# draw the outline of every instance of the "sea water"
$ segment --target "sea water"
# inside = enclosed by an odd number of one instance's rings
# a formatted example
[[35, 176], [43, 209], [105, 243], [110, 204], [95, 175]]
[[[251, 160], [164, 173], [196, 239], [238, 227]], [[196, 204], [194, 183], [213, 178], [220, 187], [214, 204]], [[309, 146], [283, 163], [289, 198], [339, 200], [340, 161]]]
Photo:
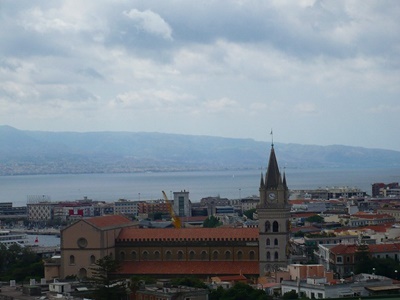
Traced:
[[[258, 194], [261, 172], [265, 175], [265, 170], [248, 170], [230, 171], [166, 172], [109, 174], [78, 174], [42, 175], [0, 176], [0, 202], [12, 202], [14, 207], [25, 206], [28, 199], [51, 199], [51, 201], [70, 201], [82, 199], [86, 197], [90, 199], [111, 202], [119, 199], [138, 200], [154, 200], [163, 198], [162, 191], [172, 198], [174, 192], [186, 190], [192, 202], [198, 202], [202, 197], [217, 196], [233, 199], [237, 199]], [[356, 187], [371, 195], [371, 184], [378, 182], [388, 183], [395, 182], [400, 182], [400, 168], [389, 168], [385, 169], [285, 169], [287, 182], [289, 189], [312, 189], [330, 187]]]

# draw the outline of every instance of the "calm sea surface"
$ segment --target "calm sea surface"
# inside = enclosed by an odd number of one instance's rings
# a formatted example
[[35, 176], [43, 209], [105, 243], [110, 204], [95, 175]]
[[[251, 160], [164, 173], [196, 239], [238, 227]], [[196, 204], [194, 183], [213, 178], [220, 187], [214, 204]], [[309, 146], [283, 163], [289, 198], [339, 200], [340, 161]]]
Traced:
[[[186, 190], [190, 192], [190, 198], [194, 203], [207, 196], [219, 196], [234, 199], [258, 194], [261, 170], [247, 170], [245, 171], [224, 171], [137, 173], [131, 174], [85, 174], [51, 175], [5, 176], [0, 176], [0, 202], [13, 202], [13, 206], [25, 206], [29, 195], [34, 195], [38, 196], [45, 195], [50, 197], [52, 201], [75, 200], [81, 199], [85, 196], [92, 200], [115, 201], [121, 198], [132, 200], [142, 200], [161, 199], [163, 189], [170, 197], [174, 191]], [[287, 183], [290, 189], [312, 189], [320, 187], [346, 186], [351, 187], [357, 187], [371, 195], [371, 184], [377, 182], [400, 182], [400, 168], [388, 169], [286, 169]]]
[[[39, 246], [48, 247], [60, 246], [60, 237], [58, 237], [55, 235], [28, 235], [28, 239], [30, 244], [35, 244]], [[37, 244], [35, 241], [37, 237]]]

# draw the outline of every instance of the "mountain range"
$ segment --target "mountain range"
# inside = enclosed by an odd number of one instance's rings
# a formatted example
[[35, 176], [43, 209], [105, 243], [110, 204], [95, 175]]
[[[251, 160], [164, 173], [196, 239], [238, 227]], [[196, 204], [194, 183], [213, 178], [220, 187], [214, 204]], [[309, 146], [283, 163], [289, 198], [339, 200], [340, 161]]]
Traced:
[[[265, 168], [268, 161], [271, 144], [251, 139], [230, 138], [158, 133], [132, 132], [60, 132], [20, 130], [3, 124], [0, 128], [0, 175], [43, 174], [90, 173], [116, 173], [154, 171], [170, 171], [256, 169]], [[377, 168], [400, 167], [400, 151], [376, 149], [338, 145], [323, 146], [295, 144], [275, 143], [274, 146], [280, 167], [297, 168]]]

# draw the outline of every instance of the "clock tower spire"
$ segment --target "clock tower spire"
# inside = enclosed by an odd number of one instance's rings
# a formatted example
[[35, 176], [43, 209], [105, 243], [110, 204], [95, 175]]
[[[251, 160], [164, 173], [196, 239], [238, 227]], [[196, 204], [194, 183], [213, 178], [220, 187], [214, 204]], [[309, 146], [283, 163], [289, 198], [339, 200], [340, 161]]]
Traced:
[[272, 143], [270, 154], [269, 161], [265, 177], [265, 180], [261, 180], [260, 189], [260, 202], [257, 208], [259, 223], [259, 268], [260, 276], [264, 276], [268, 273], [288, 265], [289, 254], [287, 251], [289, 243], [290, 215], [290, 207], [288, 201], [289, 194], [286, 181], [286, 174], [282, 177], [280, 173], [275, 153], [274, 145]]

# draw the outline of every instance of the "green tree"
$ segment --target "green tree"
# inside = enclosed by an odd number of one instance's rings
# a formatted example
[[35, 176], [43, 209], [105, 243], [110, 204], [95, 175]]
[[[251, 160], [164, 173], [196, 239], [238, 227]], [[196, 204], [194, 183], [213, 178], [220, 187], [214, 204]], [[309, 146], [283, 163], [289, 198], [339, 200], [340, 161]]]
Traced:
[[173, 279], [171, 280], [171, 284], [176, 286], [178, 285], [191, 287], [200, 288], [207, 288], [207, 285], [201, 280], [195, 277], [185, 277], [183, 278], [179, 278]]
[[372, 260], [370, 256], [369, 249], [368, 245], [364, 244], [362, 244], [357, 247], [355, 255], [355, 260], [356, 264], [355, 265], [355, 269], [354, 269], [356, 274], [363, 273], [371, 273], [372, 268], [373, 268], [372, 264]]
[[324, 222], [324, 218], [318, 215], [315, 215], [311, 216], [307, 218], [306, 219], [307, 222], [314, 223], [322, 223]]
[[22, 281], [29, 278], [42, 278], [44, 274], [44, 267], [41, 259], [29, 248], [21, 246], [17, 244], [13, 244], [8, 247], [7, 248], [4, 244], [0, 244], [0, 280], [9, 280], [13, 279], [17, 281]]
[[93, 276], [88, 280], [92, 281], [96, 288], [93, 295], [96, 300], [115, 300], [124, 299], [126, 296], [127, 290], [125, 286], [125, 282], [115, 276], [114, 275], [121, 267], [118, 261], [114, 259], [109, 255], [100, 259], [95, 262], [95, 267], [91, 268]]
[[219, 221], [219, 219], [213, 216], [211, 216], [204, 220], [203, 225], [204, 228], [214, 228], [222, 225], [222, 222]]
[[253, 209], [249, 209], [249, 210], [243, 212], [244, 215], [249, 219], [253, 220], [253, 215], [256, 211], [256, 210], [254, 207]]
[[268, 300], [273, 298], [267, 295], [264, 290], [255, 289], [249, 285], [241, 282], [235, 284], [232, 288], [225, 290], [221, 288], [211, 291], [209, 299], [212, 300]]
[[291, 291], [287, 292], [283, 295], [282, 299], [283, 298], [284, 300], [297, 299], [299, 298], [297, 292], [293, 290]]
[[297, 237], [304, 237], [305, 235], [305, 233], [304, 232], [300, 230], [301, 231], [299, 231], [293, 234], [295, 235], [292, 236]]

